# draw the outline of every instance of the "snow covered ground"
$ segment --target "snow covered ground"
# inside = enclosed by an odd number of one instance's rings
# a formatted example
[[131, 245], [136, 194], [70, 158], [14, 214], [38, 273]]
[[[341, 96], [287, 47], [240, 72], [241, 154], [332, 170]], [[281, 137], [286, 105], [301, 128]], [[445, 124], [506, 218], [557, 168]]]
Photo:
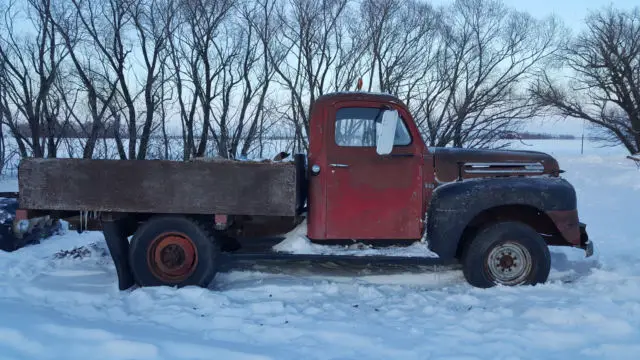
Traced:
[[421, 239], [408, 246], [373, 247], [372, 245], [366, 245], [360, 242], [349, 245], [325, 245], [313, 243], [306, 237], [307, 231], [307, 223], [306, 220], [301, 223], [293, 230], [287, 233], [283, 240], [276, 244], [271, 248], [276, 252], [295, 254], [334, 255], [347, 256], [351, 255], [356, 256], [368, 256], [375, 255], [379, 256], [418, 257], [424, 257], [435, 258], [439, 256], [430, 250], [426, 238], [426, 233]]
[[[596, 245], [596, 256], [586, 260], [580, 250], [554, 248], [550, 283], [535, 287], [476, 289], [466, 284], [459, 270], [436, 271], [409, 267], [375, 271], [365, 268], [295, 265], [259, 265], [221, 272], [209, 289], [148, 288], [118, 292], [115, 273], [100, 233], [69, 233], [11, 253], [0, 252], [0, 359], [415, 359], [636, 359], [640, 350], [640, 227], [636, 210], [640, 201], [640, 172], [620, 149], [598, 149], [588, 143], [582, 156], [579, 141], [531, 141], [528, 149], [548, 151], [558, 158], [566, 176], [578, 189], [579, 213]], [[60, 252], [93, 243], [84, 254]], [[14, 190], [15, 181], [3, 182], [2, 191]]]

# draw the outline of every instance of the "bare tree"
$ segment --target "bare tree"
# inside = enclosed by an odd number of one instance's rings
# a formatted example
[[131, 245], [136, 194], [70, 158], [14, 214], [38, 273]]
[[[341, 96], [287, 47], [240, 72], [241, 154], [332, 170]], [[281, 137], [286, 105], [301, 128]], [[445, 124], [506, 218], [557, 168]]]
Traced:
[[[276, 1], [272, 0], [260, 0], [253, 3], [253, 7], [245, 8], [241, 12], [243, 17], [247, 22], [250, 28], [256, 35], [259, 40], [256, 51], [259, 52], [256, 78], [257, 78], [256, 90], [258, 98], [254, 111], [252, 115], [250, 124], [240, 151], [240, 156], [247, 157], [255, 141], [259, 142], [260, 148], [262, 144], [262, 135], [264, 131], [264, 121], [266, 102], [269, 89], [275, 73], [275, 68], [271, 60], [270, 46], [275, 39], [279, 31], [275, 17]], [[243, 126], [236, 131], [236, 138], [241, 136], [243, 132]], [[236, 143], [240, 142], [236, 139]]]
[[[195, 142], [195, 131], [194, 127], [195, 123], [198, 98], [195, 92], [196, 90], [194, 86], [189, 87], [189, 70], [197, 66], [195, 51], [196, 50], [183, 46], [183, 39], [188, 38], [185, 24], [182, 16], [166, 18], [167, 24], [166, 28], [168, 33], [169, 49], [170, 69], [173, 81], [171, 82], [176, 90], [176, 100], [178, 104], [181, 126], [183, 143], [182, 147], [183, 151], [182, 160], [188, 160], [196, 153]], [[172, 12], [177, 13], [178, 9], [177, 3], [172, 2], [170, 8]]]
[[[137, 126], [137, 115], [136, 111], [134, 93], [127, 79], [127, 67], [133, 44], [126, 41], [126, 34], [133, 24], [133, 14], [140, 16], [141, 9], [134, 9], [135, 0], [71, 0], [75, 13], [84, 34], [93, 46], [89, 51], [99, 55], [104, 63], [104, 77], [114, 76], [117, 80], [118, 88], [118, 94], [125, 106], [124, 112], [128, 130], [128, 158], [136, 158]], [[143, 54], [147, 55], [147, 48], [142, 48]]]
[[[179, 12], [179, 17], [175, 19], [168, 28], [173, 33], [170, 38], [171, 56], [183, 129], [184, 147], [184, 159], [203, 156], [206, 150], [212, 122], [212, 112], [213, 100], [220, 94], [216, 92], [216, 82], [220, 81], [219, 77], [228, 64], [224, 61], [219, 62], [221, 49], [218, 45], [220, 27], [234, 4], [234, 0], [202, 0], [190, 2], [181, 2], [175, 7]], [[196, 130], [196, 121], [200, 117], [200, 138], [198, 143], [195, 142]]]
[[167, 122], [168, 114], [167, 107], [173, 95], [173, 89], [168, 86], [169, 82], [169, 65], [165, 63], [161, 68], [159, 80], [162, 85], [159, 88], [159, 95], [160, 99], [158, 102], [158, 109], [163, 142], [164, 159], [173, 159], [173, 154], [171, 150], [170, 136], [167, 130]]
[[[151, 135], [154, 117], [158, 111], [164, 111], [162, 108], [166, 100], [164, 95], [167, 84], [167, 78], [165, 70], [166, 64], [166, 50], [169, 44], [169, 28], [173, 22], [172, 18], [175, 16], [173, 0], [138, 0], [131, 8], [133, 15], [133, 20], [144, 62], [144, 68], [142, 86], [142, 91], [144, 95], [144, 120], [137, 158], [141, 160], [145, 158]], [[162, 130], [167, 130], [164, 123], [165, 119], [163, 114], [162, 121]]]
[[[216, 51], [217, 63], [221, 65], [221, 71], [212, 91], [219, 94], [211, 104], [213, 122], [209, 122], [210, 131], [217, 148], [218, 156], [225, 158], [235, 157], [235, 150], [231, 140], [231, 133], [233, 126], [234, 99], [232, 95], [239, 86], [248, 83], [243, 92], [240, 107], [240, 111], [245, 113], [252, 94], [251, 82], [247, 79], [255, 61], [250, 37], [251, 31], [247, 33], [239, 27], [235, 27], [231, 24], [225, 24], [220, 40], [214, 45]], [[238, 120], [244, 122], [244, 114], [240, 113], [243, 118]]]
[[[104, 52], [96, 52], [91, 33], [86, 31], [87, 27], [82, 21], [86, 22], [86, 14], [82, 15], [82, 11], [90, 11], [83, 8], [85, 3], [79, 3], [72, 0], [72, 5], [66, 3], [57, 3], [57, 7], [52, 12], [52, 22], [64, 43], [73, 67], [73, 71], [69, 73], [68, 82], [59, 84], [59, 93], [64, 104], [70, 111], [70, 115], [84, 131], [87, 139], [83, 147], [83, 158], [92, 158], [100, 134], [103, 128], [105, 117], [110, 104], [116, 94], [118, 82], [117, 77], [112, 78], [109, 69], [109, 60], [105, 56]], [[73, 79], [80, 80], [76, 86], [84, 92], [90, 120], [90, 129], [85, 128], [81, 113], [77, 106], [76, 98], [71, 99], [69, 95], [73, 93], [69, 88]]]
[[368, 68], [369, 78], [369, 92], [376, 84], [379, 91], [398, 95], [402, 92], [406, 96], [410, 97], [425, 73], [425, 69], [429, 69], [429, 49], [436, 40], [436, 13], [429, 4], [415, 0], [402, 1], [396, 0], [383, 1], [373, 0], [364, 0], [361, 5], [362, 23], [368, 46], [367, 56], [369, 64]]
[[218, 62], [226, 64], [219, 81], [220, 95], [215, 103], [215, 110], [213, 117], [215, 124], [212, 128], [212, 134], [220, 156], [234, 158], [239, 155], [246, 156], [259, 130], [258, 122], [264, 109], [264, 103], [270, 84], [275, 72], [273, 66], [268, 57], [268, 40], [258, 34], [263, 31], [271, 31], [270, 17], [272, 17], [260, 3], [254, 3], [249, 6], [245, 4], [238, 6], [235, 20], [227, 23], [225, 30], [228, 34], [226, 43], [219, 43], [217, 47], [219, 58]]
[[[16, 155], [21, 155], [22, 150], [26, 152], [24, 148], [24, 143], [19, 143], [18, 149], [8, 146], [7, 145], [4, 125], [11, 122], [9, 118], [7, 118], [7, 107], [5, 107], [6, 101], [5, 92], [0, 83], [0, 174], [3, 174], [7, 167]], [[0, 59], [0, 69], [2, 66], [2, 62]], [[12, 135], [14, 130], [10, 128]]]
[[[19, 21], [16, 0], [0, 0], [5, 29], [0, 32], [0, 110], [3, 122], [16, 139], [21, 155], [57, 156], [61, 132], [68, 128], [83, 133], [82, 157], [115, 156], [125, 159], [144, 159], [151, 156], [169, 157], [169, 122], [174, 112], [180, 120], [183, 144], [182, 158], [186, 160], [212, 151], [223, 157], [248, 156], [252, 150], [262, 154], [268, 137], [295, 136], [286, 149], [307, 150], [311, 105], [326, 92], [352, 90], [358, 77], [364, 77], [369, 90], [395, 94], [407, 104], [430, 145], [487, 146], [545, 108], [562, 109], [522, 90], [553, 60], [561, 44], [561, 28], [554, 19], [536, 20], [529, 15], [508, 9], [498, 0], [460, 0], [436, 8], [422, 0], [193, 0], [29, 0], [24, 4], [34, 32], [19, 34], [12, 23]], [[608, 99], [606, 116], [623, 124], [627, 118], [637, 116], [637, 101], [633, 108]], [[630, 56], [636, 24], [620, 32], [616, 40], [630, 34], [618, 57]], [[561, 89], [543, 76], [538, 84], [539, 94], [559, 94]], [[164, 151], [152, 144], [154, 134], [161, 134]], [[637, 80], [616, 68], [627, 82]], [[630, 89], [627, 99], [618, 101], [627, 104], [635, 96]], [[110, 143], [105, 137], [113, 137], [116, 146], [106, 150]], [[637, 60], [628, 64], [635, 71]], [[626, 132], [621, 124], [616, 131]], [[594, 115], [581, 104], [585, 113]]]
[[546, 106], [560, 116], [583, 119], [602, 132], [606, 140], [616, 144], [621, 144], [632, 154], [640, 152], [640, 7], [628, 11], [610, 8], [593, 13], [586, 19], [587, 28], [571, 41], [561, 59], [571, 71], [566, 85], [559, 84], [545, 72], [531, 89], [531, 93], [540, 104]]
[[[34, 157], [45, 157], [45, 145], [41, 140], [46, 137], [48, 156], [56, 157], [58, 127], [56, 122], [61, 102], [50, 98], [50, 93], [62, 62], [67, 55], [64, 45], [61, 45], [51, 19], [51, 0], [29, 0], [23, 9], [18, 8], [15, 2], [9, 0], [2, 14], [5, 26], [0, 33], [0, 57], [3, 63], [1, 86], [5, 87], [6, 105], [15, 107], [28, 124], [30, 135], [28, 139], [14, 131], [20, 141], [26, 143], [30, 148]], [[27, 20], [35, 32], [35, 37], [26, 32], [16, 33], [16, 21]], [[8, 120], [18, 121], [17, 117], [6, 116]], [[13, 122], [11, 126], [17, 129], [17, 123]]]
[[368, 90], [375, 89], [400, 97], [410, 109], [419, 127], [426, 132], [426, 137], [434, 144], [437, 140], [441, 131], [447, 126], [449, 118], [441, 111], [440, 116], [436, 115], [437, 110], [448, 107], [447, 97], [452, 97], [455, 92], [449, 91], [452, 82], [447, 80], [453, 75], [449, 73], [454, 60], [446, 57], [446, 43], [442, 38], [444, 9], [435, 9], [428, 4], [420, 1], [388, 1], [364, 0], [360, 6], [361, 19], [360, 23], [367, 47], [366, 53]]
[[17, 144], [20, 156], [24, 157], [28, 156], [27, 145], [26, 146], [27, 140], [20, 130], [20, 128], [16, 112], [12, 110], [12, 102], [9, 97], [8, 91], [10, 78], [7, 72], [4, 60], [0, 57], [0, 126], [4, 127], [5, 124], [9, 129]]
[[441, 15], [440, 40], [443, 44], [437, 52], [435, 88], [436, 98], [426, 94], [426, 103], [430, 111], [424, 115], [431, 145], [443, 146], [449, 144], [458, 147], [491, 147], [504, 133], [517, 129], [522, 120], [531, 118], [539, 113], [540, 107], [522, 90], [537, 72], [549, 65], [561, 46], [561, 27], [555, 19], [537, 20], [527, 14], [506, 8], [501, 2], [493, 0], [458, 0]]
[[[334, 87], [331, 79], [340, 79], [339, 75], [330, 76], [331, 72], [339, 69], [345, 71], [349, 69], [344, 63], [340, 68], [336, 67], [340, 52], [336, 44], [346, 45], [342, 42], [338, 43], [343, 38], [337, 34], [343, 30], [343, 17], [348, 8], [349, 0], [290, 0], [287, 6], [278, 7], [279, 19], [278, 25], [282, 27], [282, 32], [277, 41], [270, 49], [270, 58], [278, 76], [277, 80], [289, 93], [289, 104], [284, 114], [294, 126], [296, 138], [306, 150], [309, 127], [310, 108], [315, 99]], [[342, 54], [346, 53], [343, 48]]]
[[3, 84], [4, 63], [2, 59], [0, 59], [0, 174], [3, 173], [9, 159], [5, 138], [5, 124], [7, 125], [18, 144], [18, 150], [22, 156], [26, 156], [26, 149], [18, 131], [12, 125], [16, 124], [12, 120], [12, 116], [7, 95], [6, 88]]

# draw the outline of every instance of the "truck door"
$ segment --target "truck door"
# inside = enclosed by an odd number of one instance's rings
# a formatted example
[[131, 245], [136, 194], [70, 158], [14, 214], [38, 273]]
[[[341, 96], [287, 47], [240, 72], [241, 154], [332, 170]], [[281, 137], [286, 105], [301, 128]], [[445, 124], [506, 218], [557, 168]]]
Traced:
[[421, 237], [422, 181], [422, 157], [421, 140], [413, 139], [407, 121], [408, 115], [402, 108], [397, 108], [400, 115], [391, 154], [379, 155], [376, 151], [376, 130], [382, 117], [382, 108], [380, 103], [363, 104], [362, 102], [340, 102], [328, 111], [326, 155], [328, 167], [326, 173], [326, 239], [417, 239]]

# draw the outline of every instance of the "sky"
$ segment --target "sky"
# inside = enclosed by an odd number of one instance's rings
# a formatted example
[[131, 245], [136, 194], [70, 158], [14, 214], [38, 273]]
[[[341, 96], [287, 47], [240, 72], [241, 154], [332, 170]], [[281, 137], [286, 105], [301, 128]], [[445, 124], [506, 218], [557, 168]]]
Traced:
[[[577, 31], [582, 27], [584, 18], [588, 15], [591, 10], [597, 10], [612, 5], [618, 8], [629, 9], [640, 5], [640, 0], [502, 0], [503, 3], [509, 7], [514, 8], [518, 10], [527, 12], [538, 18], [547, 16], [553, 14], [561, 18], [567, 26], [573, 29], [573, 31]], [[429, 0], [434, 4], [446, 4], [451, 3], [455, 0]]]
[[[530, 1], [520, 0], [502, 0], [506, 5], [521, 11], [526, 11], [534, 16], [539, 18], [554, 14], [563, 20], [566, 26], [570, 28], [573, 32], [579, 32], [584, 27], [584, 18], [588, 15], [590, 11], [597, 10], [612, 5], [618, 8], [632, 8], [640, 5], [640, 0], [618, 0], [614, 1], [600, 0], [534, 0]], [[583, 120], [571, 119], [563, 121], [534, 121], [530, 125], [531, 131], [570, 134], [578, 136], [582, 134], [583, 124]]]
[[[640, 6], [640, 2], [636, 0], [537, 0], [527, 1], [523, 0], [502, 0], [506, 5], [522, 11], [526, 11], [536, 17], [543, 17], [550, 14], [555, 14], [564, 20], [566, 25], [576, 30], [580, 29], [583, 24], [583, 20], [591, 10], [597, 10], [612, 5], [618, 8], [624, 8], [628, 9], [636, 6]], [[448, 0], [438, 0], [442, 2]]]
[[[515, 9], [528, 12], [536, 17], [543, 17], [553, 14], [562, 19], [567, 27], [571, 28], [573, 32], [579, 32], [584, 27], [584, 18], [593, 10], [597, 10], [612, 5], [617, 8], [630, 9], [640, 5], [640, 0], [617, 0], [613, 1], [609, 0], [533, 0], [529, 1], [523, 0], [502, 0], [506, 5]], [[583, 121], [574, 119], [559, 122], [557, 121], [534, 121], [530, 126], [532, 131], [560, 133], [578, 135], [582, 134]], [[449, 1], [447, 0], [438, 0], [441, 1]]]
[[[585, 17], [593, 10], [597, 10], [612, 5], [617, 8], [626, 9], [631, 9], [640, 5], [640, 0], [503, 0], [503, 4], [520, 11], [525, 11], [538, 18], [542, 18], [553, 14], [559, 17], [572, 32], [576, 33], [583, 29]], [[532, 121], [527, 127], [528, 131], [570, 134], [580, 136], [583, 130], [583, 120], [569, 119], [565, 121], [554, 120]], [[429, 0], [434, 4], [446, 4], [451, 3], [455, 0]]]

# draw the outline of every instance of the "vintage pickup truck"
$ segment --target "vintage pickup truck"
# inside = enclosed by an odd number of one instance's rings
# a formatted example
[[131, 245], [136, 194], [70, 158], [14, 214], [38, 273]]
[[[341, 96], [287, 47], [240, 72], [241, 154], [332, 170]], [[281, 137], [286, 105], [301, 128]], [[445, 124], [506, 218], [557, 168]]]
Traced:
[[[225, 253], [249, 258], [274, 257], [295, 258], [303, 255], [274, 252], [270, 247], [251, 251], [251, 240], [286, 233], [306, 219], [308, 240], [322, 244], [350, 244], [356, 241], [375, 246], [406, 245], [426, 239], [429, 248], [439, 256], [417, 259], [426, 263], [456, 263], [461, 265], [467, 282], [477, 287], [507, 286], [542, 283], [547, 280], [550, 269], [549, 245], [581, 248], [591, 257], [593, 246], [578, 216], [576, 191], [561, 175], [562, 171], [553, 157], [539, 152], [427, 147], [406, 105], [394, 96], [360, 92], [326, 94], [318, 98], [312, 106], [308, 154], [295, 154], [292, 161], [272, 162], [199, 159], [184, 162], [156, 160], [24, 159], [19, 166], [18, 209], [14, 220], [13, 235], [20, 237], [35, 223], [44, 219], [66, 219], [85, 228], [102, 231], [117, 270], [120, 289], [127, 289], [133, 286], [209, 286]], [[338, 255], [308, 255], [313, 259], [327, 259]], [[361, 260], [367, 256], [349, 255], [346, 259]]]

